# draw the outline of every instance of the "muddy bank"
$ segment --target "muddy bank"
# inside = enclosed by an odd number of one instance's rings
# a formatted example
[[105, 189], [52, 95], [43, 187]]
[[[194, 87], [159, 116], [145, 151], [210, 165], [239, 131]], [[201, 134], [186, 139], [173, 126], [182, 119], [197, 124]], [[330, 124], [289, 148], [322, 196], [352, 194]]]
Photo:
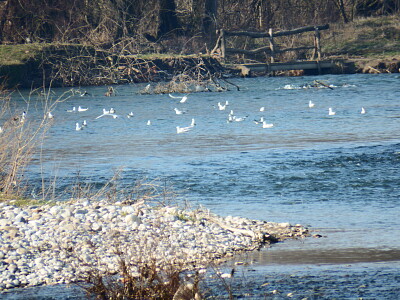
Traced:
[[354, 59], [354, 63], [356, 68], [356, 73], [368, 73], [372, 74], [389, 73], [400, 73], [400, 57], [391, 57], [393, 58], [379, 59], [374, 59], [362, 58]]

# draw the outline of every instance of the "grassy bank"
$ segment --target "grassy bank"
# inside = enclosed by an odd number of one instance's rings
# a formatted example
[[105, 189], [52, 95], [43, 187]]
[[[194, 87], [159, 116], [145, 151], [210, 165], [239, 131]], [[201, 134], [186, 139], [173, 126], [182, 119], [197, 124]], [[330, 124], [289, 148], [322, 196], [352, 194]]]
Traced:
[[331, 28], [323, 37], [323, 51], [328, 58], [342, 58], [354, 61], [358, 72], [399, 72], [400, 50], [400, 16], [396, 15], [384, 16], [365, 18], [360, 18], [348, 24], [331, 24]]
[[324, 37], [323, 46], [323, 50], [327, 55], [347, 57], [354, 59], [364, 58], [365, 59], [386, 59], [400, 56], [400, 16], [392, 15], [394, 16], [385, 16], [365, 18], [361, 18], [347, 24], [332, 24], [330, 29]]

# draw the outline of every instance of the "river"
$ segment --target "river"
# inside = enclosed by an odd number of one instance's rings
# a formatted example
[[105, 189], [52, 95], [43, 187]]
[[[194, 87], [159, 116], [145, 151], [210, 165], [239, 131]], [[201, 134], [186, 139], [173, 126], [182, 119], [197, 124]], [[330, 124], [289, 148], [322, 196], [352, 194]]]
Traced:
[[[294, 299], [353, 299], [361, 297], [365, 299], [398, 299], [400, 294], [400, 78], [397, 74], [358, 75], [330, 75], [311, 77], [263, 77], [231, 80], [240, 87], [240, 91], [191, 93], [184, 104], [167, 95], [139, 94], [145, 85], [138, 84], [115, 86], [116, 96], [104, 97], [106, 87], [86, 87], [87, 96], [75, 95], [57, 105], [53, 112], [54, 123], [43, 146], [40, 157], [36, 157], [27, 174], [38, 187], [32, 189], [37, 193], [41, 180], [54, 183], [58, 192], [78, 182], [98, 187], [107, 182], [116, 172], [120, 172], [119, 188], [127, 189], [138, 180], [168, 185], [177, 193], [173, 201], [187, 201], [191, 206], [202, 205], [222, 216], [232, 215], [262, 220], [306, 225], [322, 238], [310, 238], [300, 241], [287, 241], [242, 257], [249, 265], [237, 268], [238, 278], [232, 284], [237, 294], [250, 299], [278, 299], [290, 296]], [[35, 97], [31, 97], [27, 118], [33, 118], [43, 114]], [[177, 135], [176, 126], [189, 126], [193, 117], [196, 124], [190, 131]], [[95, 119], [102, 114], [102, 109], [115, 108], [118, 119], [106, 116]], [[266, 129], [254, 122], [262, 117], [274, 127]], [[83, 130], [75, 131], [75, 124], [84, 120], [89, 124]], [[88, 107], [86, 112], [66, 112], [75, 106]], [[332, 88], [310, 86], [314, 80], [322, 81]], [[245, 117], [244, 121], [227, 121], [231, 109], [236, 118]], [[55, 98], [68, 89], [52, 89]], [[26, 105], [27, 91], [21, 91], [26, 101], [18, 101], [22, 108]], [[218, 110], [218, 102], [228, 105], [225, 110]], [[175, 114], [174, 107], [187, 112], [181, 115]], [[12, 299], [18, 299], [20, 292], [7, 295]], [[335, 115], [328, 115], [329, 106], [335, 111]], [[127, 119], [127, 114], [132, 111], [134, 116]], [[365, 115], [360, 113], [362, 106], [366, 111]], [[309, 107], [310, 99], [316, 106]]]

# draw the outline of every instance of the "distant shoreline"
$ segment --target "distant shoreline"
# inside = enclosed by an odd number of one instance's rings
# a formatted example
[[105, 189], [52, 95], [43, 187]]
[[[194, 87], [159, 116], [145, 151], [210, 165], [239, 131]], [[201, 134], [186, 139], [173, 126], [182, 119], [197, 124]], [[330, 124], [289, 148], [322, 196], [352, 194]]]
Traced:
[[[168, 56], [163, 54], [154, 54], [148, 57], [131, 55], [120, 56], [81, 45], [42, 45], [38, 44], [36, 49], [31, 44], [29, 50], [19, 49], [25, 57], [19, 61], [4, 62], [0, 67], [0, 77], [3, 87], [10, 89], [18, 88], [61, 87], [95, 86], [168, 81], [178, 74], [184, 74], [190, 76], [197, 72], [203, 72], [205, 78], [211, 76], [220, 76], [229, 72], [231, 76], [241, 76], [240, 71], [226, 68], [218, 58], [205, 55]], [[396, 73], [400, 71], [400, 57], [384, 58], [347, 58], [336, 56], [338, 57], [326, 58], [338, 62], [338, 67], [324, 73], [333, 74], [344, 74], [367, 73], [371, 74]], [[280, 76], [297, 76], [308, 75], [300, 70], [296, 71], [287, 71], [276, 74]], [[251, 74], [251, 76], [268, 76], [268, 74]]]

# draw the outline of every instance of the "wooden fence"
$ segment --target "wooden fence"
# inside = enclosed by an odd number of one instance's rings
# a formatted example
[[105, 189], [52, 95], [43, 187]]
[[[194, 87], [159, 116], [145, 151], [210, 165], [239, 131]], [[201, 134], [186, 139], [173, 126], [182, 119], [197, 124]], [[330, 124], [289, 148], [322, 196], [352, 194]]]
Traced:
[[[226, 31], [222, 29], [218, 30], [218, 37], [216, 45], [212, 52], [219, 50], [221, 56], [224, 60], [228, 54], [243, 54], [251, 56], [263, 52], [269, 54], [271, 63], [275, 62], [276, 55], [280, 53], [291, 51], [310, 50], [314, 50], [313, 55], [313, 60], [317, 55], [317, 60], [321, 60], [321, 54], [320, 31], [329, 29], [329, 23], [324, 25], [316, 26], [306, 26], [291, 30], [273, 32], [272, 28], [265, 32], [232, 31]], [[306, 32], [310, 32], [314, 30], [314, 45], [308, 46], [289, 48], [284, 48], [282, 49], [277, 46], [275, 39], [279, 37], [300, 34]], [[235, 36], [244, 36], [252, 38], [268, 38], [270, 44], [256, 49], [250, 50], [234, 48], [228, 48], [226, 45], [227, 38]]]

